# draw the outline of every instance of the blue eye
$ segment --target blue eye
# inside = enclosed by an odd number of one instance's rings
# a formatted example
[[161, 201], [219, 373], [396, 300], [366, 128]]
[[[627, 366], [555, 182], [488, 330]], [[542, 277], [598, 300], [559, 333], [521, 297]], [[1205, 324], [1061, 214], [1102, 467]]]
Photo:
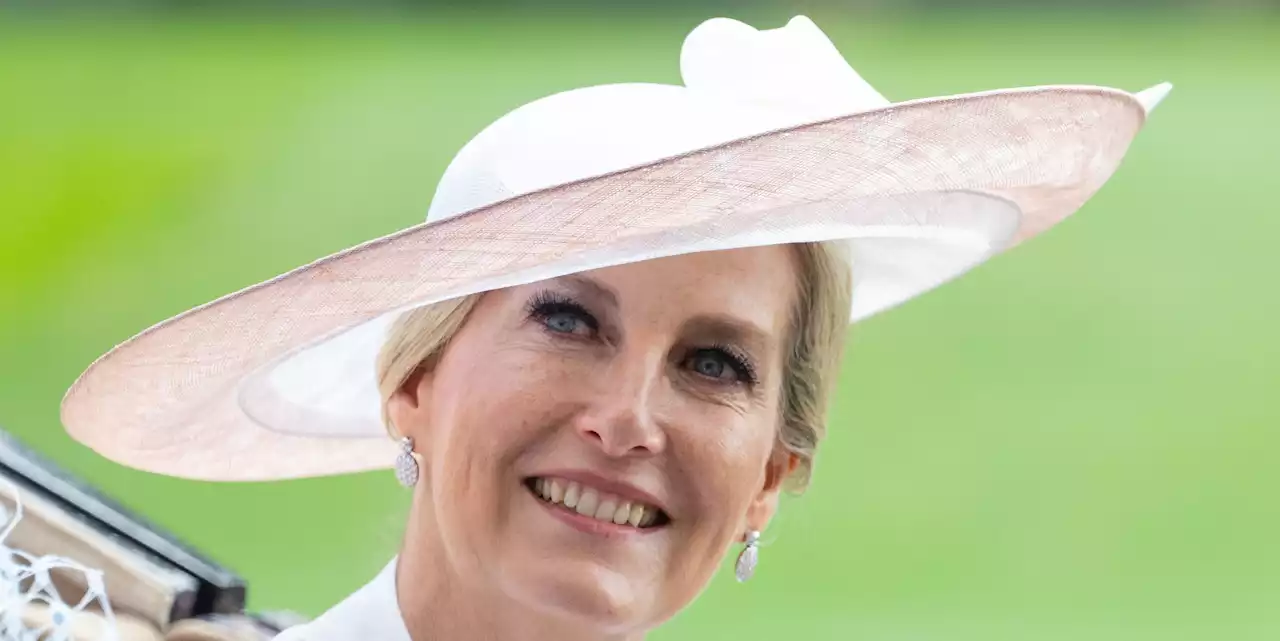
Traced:
[[594, 316], [579, 303], [558, 293], [548, 291], [537, 294], [528, 305], [528, 316], [538, 322], [549, 331], [557, 334], [578, 335], [589, 335], [597, 331], [599, 326]]
[[728, 347], [714, 347], [696, 350], [687, 358], [686, 365], [697, 374], [721, 382], [753, 385], [757, 383], [757, 378], [754, 367], [747, 356], [738, 354], [738, 350]]
[[726, 369], [725, 363], [720, 360], [706, 357], [706, 355], [701, 355], [693, 358], [693, 369], [698, 373], [711, 378], [722, 378]]
[[542, 319], [545, 326], [552, 331], [560, 333], [574, 333], [583, 323], [581, 319], [571, 313], [563, 312], [555, 312]]

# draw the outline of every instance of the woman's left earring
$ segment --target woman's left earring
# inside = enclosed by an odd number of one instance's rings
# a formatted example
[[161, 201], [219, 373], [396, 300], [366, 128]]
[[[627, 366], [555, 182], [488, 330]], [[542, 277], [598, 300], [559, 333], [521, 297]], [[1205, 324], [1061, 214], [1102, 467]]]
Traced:
[[419, 466], [413, 454], [413, 440], [409, 437], [403, 437], [400, 441], [401, 452], [397, 457], [395, 463], [395, 475], [401, 485], [407, 488], [415, 486], [419, 478]]
[[758, 552], [760, 535], [759, 531], [751, 530], [746, 533], [745, 540], [745, 546], [738, 557], [735, 569], [736, 578], [740, 582], [744, 582], [752, 577], [759, 558]]

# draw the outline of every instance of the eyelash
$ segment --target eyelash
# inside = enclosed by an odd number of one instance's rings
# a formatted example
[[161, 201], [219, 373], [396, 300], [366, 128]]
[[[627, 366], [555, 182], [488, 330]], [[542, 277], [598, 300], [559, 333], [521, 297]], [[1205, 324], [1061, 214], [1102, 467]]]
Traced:
[[551, 291], [540, 291], [530, 302], [528, 308], [528, 316], [532, 319], [544, 323], [550, 318], [559, 314], [569, 314], [579, 318], [593, 333], [599, 330], [599, 324], [595, 317], [583, 306], [574, 300], [562, 294]]
[[[599, 324], [596, 318], [581, 304], [569, 297], [557, 292], [546, 290], [537, 293], [530, 301], [527, 310], [529, 318], [544, 324], [552, 317], [561, 314], [569, 314], [579, 319], [594, 333], [599, 331]], [[687, 361], [699, 355], [715, 354], [727, 361], [727, 365], [736, 372], [739, 379], [735, 382], [752, 388], [758, 383], [758, 375], [751, 359], [734, 346], [722, 343], [714, 343], [690, 351]], [[548, 331], [562, 336], [567, 333], [548, 329]]]
[[757, 372], [750, 359], [737, 348], [728, 344], [716, 343], [709, 346], [693, 350], [689, 358], [710, 352], [719, 355], [728, 361], [727, 365], [736, 371], [739, 379], [737, 382], [753, 387], [758, 381]]

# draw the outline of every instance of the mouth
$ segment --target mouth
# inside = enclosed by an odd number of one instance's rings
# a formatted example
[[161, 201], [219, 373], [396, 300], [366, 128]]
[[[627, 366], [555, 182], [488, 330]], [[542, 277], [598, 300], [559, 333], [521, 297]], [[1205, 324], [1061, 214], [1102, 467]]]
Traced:
[[524, 486], [538, 499], [554, 510], [561, 511], [596, 521], [602, 524], [637, 530], [652, 530], [670, 524], [670, 518], [662, 509], [647, 503], [622, 497], [586, 484], [555, 477], [531, 477], [524, 480]]

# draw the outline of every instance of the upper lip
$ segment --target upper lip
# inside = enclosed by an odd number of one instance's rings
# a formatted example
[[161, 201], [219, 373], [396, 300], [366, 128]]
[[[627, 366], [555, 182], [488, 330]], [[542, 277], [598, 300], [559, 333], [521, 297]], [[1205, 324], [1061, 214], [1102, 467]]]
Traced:
[[633, 502], [640, 502], [659, 509], [670, 516], [670, 512], [660, 499], [629, 483], [620, 479], [609, 478], [593, 472], [582, 470], [559, 470], [538, 474], [537, 477], [559, 479], [571, 481], [613, 494]]

